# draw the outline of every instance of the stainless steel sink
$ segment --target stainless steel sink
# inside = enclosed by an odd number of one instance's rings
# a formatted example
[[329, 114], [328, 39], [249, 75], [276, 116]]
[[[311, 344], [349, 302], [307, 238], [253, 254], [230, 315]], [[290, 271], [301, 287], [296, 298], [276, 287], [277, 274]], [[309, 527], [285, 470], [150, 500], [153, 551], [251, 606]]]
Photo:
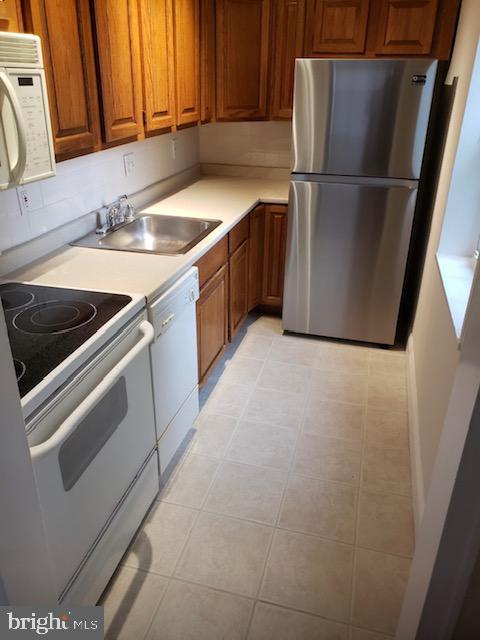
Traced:
[[99, 235], [94, 232], [87, 235], [72, 244], [76, 246], [135, 252], [139, 252], [174, 255], [186, 253], [222, 223], [220, 220], [202, 219], [163, 215], [140, 215], [133, 221], [122, 225], [104, 235]]

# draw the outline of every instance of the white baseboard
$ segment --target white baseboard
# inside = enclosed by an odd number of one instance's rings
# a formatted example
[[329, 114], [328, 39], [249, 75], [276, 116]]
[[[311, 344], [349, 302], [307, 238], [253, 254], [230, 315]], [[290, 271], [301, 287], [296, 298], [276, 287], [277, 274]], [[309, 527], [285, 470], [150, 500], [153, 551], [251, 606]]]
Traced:
[[418, 405], [413, 340], [413, 335], [410, 335], [407, 346], [407, 352], [408, 364], [407, 369], [408, 403], [409, 433], [412, 485], [413, 507], [414, 512], [415, 534], [417, 535], [423, 514], [425, 501], [423, 478], [423, 474], [420, 445]]

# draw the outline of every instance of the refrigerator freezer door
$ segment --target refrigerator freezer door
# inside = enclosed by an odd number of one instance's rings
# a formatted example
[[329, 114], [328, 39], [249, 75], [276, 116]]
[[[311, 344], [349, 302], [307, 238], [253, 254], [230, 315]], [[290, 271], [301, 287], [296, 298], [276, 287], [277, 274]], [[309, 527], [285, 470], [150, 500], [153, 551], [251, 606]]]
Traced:
[[368, 179], [346, 182], [322, 181], [293, 181], [290, 187], [286, 274], [283, 313], [283, 327], [287, 330], [301, 333], [386, 344], [393, 344], [410, 239], [417, 188], [416, 181], [392, 181]]
[[293, 173], [303, 173], [419, 179], [437, 65], [436, 61], [425, 59], [375, 60], [342, 60], [300, 59], [296, 61], [293, 127]]

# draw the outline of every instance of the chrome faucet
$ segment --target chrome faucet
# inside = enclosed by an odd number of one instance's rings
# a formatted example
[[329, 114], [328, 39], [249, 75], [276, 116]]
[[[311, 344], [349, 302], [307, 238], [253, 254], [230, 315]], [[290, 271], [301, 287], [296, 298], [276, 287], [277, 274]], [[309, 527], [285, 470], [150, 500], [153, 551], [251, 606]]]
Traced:
[[122, 195], [119, 200], [103, 208], [105, 211], [105, 223], [102, 225], [97, 227], [96, 232], [99, 235], [103, 235], [135, 220], [136, 218], [134, 208], [128, 200], [127, 195]]
[[106, 218], [109, 228], [112, 228], [118, 224], [122, 221], [120, 214], [121, 214], [121, 209], [118, 203], [114, 203], [107, 208], [106, 214]]
[[133, 205], [129, 201], [127, 195], [122, 195], [119, 200], [119, 204], [122, 211], [123, 221], [126, 222], [133, 222], [136, 218], [135, 213]]

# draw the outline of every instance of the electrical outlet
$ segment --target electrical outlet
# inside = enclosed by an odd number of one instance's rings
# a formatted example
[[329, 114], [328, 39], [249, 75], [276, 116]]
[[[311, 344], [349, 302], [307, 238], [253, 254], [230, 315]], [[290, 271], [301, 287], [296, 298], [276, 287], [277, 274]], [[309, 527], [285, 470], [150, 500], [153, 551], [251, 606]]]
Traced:
[[135, 154], [136, 153], [133, 152], [123, 155], [125, 177], [129, 177], [135, 175]]
[[173, 160], [176, 160], [177, 145], [177, 141], [175, 137], [172, 137], [171, 140], [171, 156]]
[[43, 197], [39, 183], [33, 183], [17, 187], [16, 191], [22, 214], [23, 214], [43, 208]]

